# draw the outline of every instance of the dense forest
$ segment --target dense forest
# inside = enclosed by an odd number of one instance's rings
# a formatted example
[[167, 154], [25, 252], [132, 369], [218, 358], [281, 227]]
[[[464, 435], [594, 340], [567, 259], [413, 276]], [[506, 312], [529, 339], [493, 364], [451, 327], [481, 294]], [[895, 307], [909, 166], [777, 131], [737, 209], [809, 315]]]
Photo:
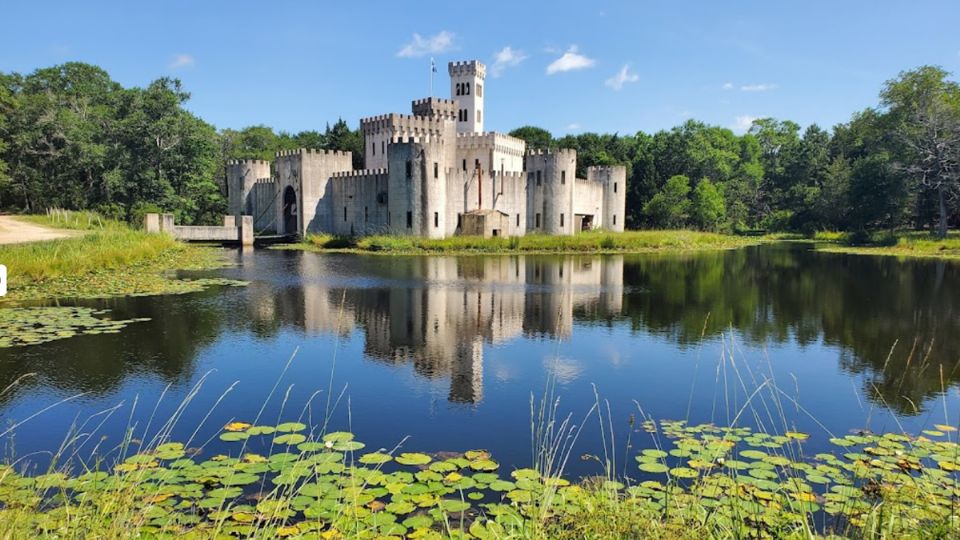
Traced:
[[[670, 130], [629, 135], [584, 133], [557, 138], [544, 129], [527, 125], [511, 132], [535, 148], [566, 147], [578, 150], [580, 166], [620, 164], [628, 166], [628, 224], [635, 228], [685, 227], [723, 231], [795, 231], [838, 230], [864, 232], [909, 228], [928, 229], [941, 236], [960, 221], [960, 86], [941, 68], [926, 66], [899, 74], [880, 89], [878, 106], [854, 114], [848, 122], [827, 129], [770, 118], [756, 120], [745, 134], [691, 120]], [[277, 150], [306, 147], [354, 151], [354, 167], [362, 167], [362, 135], [340, 119], [324, 130], [290, 134], [262, 126], [218, 130], [183, 108], [189, 96], [176, 79], [160, 78], [144, 88], [123, 88], [98, 67], [80, 63], [67, 63], [25, 75], [0, 73], [0, 208], [33, 212], [52, 207], [96, 210], [108, 216], [136, 222], [145, 211], [159, 209], [174, 212], [181, 223], [215, 222], [225, 209], [224, 162], [232, 158], [272, 158]]]

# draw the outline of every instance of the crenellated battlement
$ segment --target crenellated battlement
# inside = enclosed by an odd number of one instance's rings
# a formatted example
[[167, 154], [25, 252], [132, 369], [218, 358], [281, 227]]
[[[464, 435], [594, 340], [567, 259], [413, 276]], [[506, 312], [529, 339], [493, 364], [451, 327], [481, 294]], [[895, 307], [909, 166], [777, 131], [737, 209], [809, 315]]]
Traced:
[[228, 165], [269, 165], [271, 162], [268, 160], [252, 159], [234, 159], [226, 161]]
[[561, 157], [576, 157], [576, 149], [538, 149], [536, 150], [530, 150], [526, 152], [526, 156], [546, 156], [555, 155]]
[[448, 63], [448, 72], [451, 77], [460, 76], [476, 76], [482, 79], [485, 79], [486, 70], [486, 66], [481, 62], [477, 60], [471, 60], [469, 61], [457, 61]]
[[414, 116], [427, 117], [438, 117], [449, 120], [455, 120], [457, 115], [458, 106], [454, 100], [440, 98], [430, 97], [413, 101], [411, 109]]
[[273, 178], [269, 177], [265, 177], [263, 178], [258, 178], [253, 182], [256, 184], [261, 184], [274, 183], [277, 181]]
[[417, 134], [432, 134], [441, 135], [443, 130], [446, 119], [394, 113], [387, 114], [361, 119], [361, 129], [365, 135], [371, 135], [387, 130], [405, 132], [411, 132]]
[[491, 172], [492, 177], [498, 181], [525, 181], [527, 178], [527, 173], [523, 171], [506, 171], [501, 173], [495, 170]]
[[328, 156], [345, 157], [353, 155], [350, 151], [329, 150], [305, 148], [299, 148], [301, 149], [287, 150], [281, 150], [276, 153], [276, 157], [279, 158], [294, 156], [310, 155], [321, 156]]
[[362, 179], [366, 177], [386, 176], [388, 172], [386, 168], [378, 168], [374, 169], [365, 169], [348, 171], [336, 172], [332, 174], [331, 178], [344, 179]]

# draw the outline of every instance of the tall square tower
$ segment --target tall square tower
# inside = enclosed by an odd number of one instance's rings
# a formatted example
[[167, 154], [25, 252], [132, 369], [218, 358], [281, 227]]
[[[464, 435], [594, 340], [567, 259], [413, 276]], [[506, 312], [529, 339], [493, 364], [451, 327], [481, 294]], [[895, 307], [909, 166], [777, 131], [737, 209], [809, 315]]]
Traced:
[[475, 60], [469, 61], [449, 62], [448, 67], [451, 85], [451, 98], [457, 102], [457, 133], [483, 133], [484, 97], [484, 84], [486, 68], [484, 64]]

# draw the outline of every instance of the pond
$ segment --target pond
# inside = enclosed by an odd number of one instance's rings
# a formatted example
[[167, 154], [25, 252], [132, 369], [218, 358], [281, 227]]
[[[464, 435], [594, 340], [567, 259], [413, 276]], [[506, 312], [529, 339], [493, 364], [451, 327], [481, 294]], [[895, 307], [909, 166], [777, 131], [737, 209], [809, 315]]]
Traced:
[[957, 424], [960, 353], [960, 265], [946, 262], [818, 253], [805, 244], [776, 244], [723, 252], [637, 255], [398, 257], [263, 250], [230, 253], [237, 265], [212, 273], [192, 274], [250, 281], [248, 287], [218, 287], [192, 294], [68, 303], [109, 311], [107, 317], [132, 321], [117, 332], [72, 337], [32, 346], [0, 349], [0, 388], [11, 387], [0, 396], [1, 431], [24, 420], [3, 442], [6, 451], [43, 467], [45, 457], [68, 439], [80, 455], [117, 447], [129, 429], [135, 439], [147, 440], [161, 430], [169, 430], [172, 440], [189, 441], [209, 457], [230, 447], [216, 438], [221, 427], [233, 420], [269, 424], [293, 420], [351, 431], [370, 448], [439, 451], [490, 450], [507, 469], [531, 465], [531, 405], [548, 391], [559, 400], [558, 412], [579, 425], [599, 398], [606, 430], [595, 415], [586, 420], [567, 471], [578, 476], [602, 471], [591, 455], [603, 455], [603, 441], [622, 464], [627, 453], [649, 445], [638, 425], [644, 417], [744, 425], [780, 433], [791, 429], [811, 433], [809, 452], [819, 451], [828, 437], [858, 430], [918, 432], [936, 423]]

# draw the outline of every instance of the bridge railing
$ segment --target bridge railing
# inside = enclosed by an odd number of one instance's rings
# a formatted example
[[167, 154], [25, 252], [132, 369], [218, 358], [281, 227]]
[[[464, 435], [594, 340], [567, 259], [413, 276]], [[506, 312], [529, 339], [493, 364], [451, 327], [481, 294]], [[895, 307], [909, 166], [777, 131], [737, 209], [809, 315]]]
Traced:
[[229, 215], [223, 216], [223, 226], [187, 226], [174, 224], [174, 214], [167, 214], [147, 213], [144, 218], [144, 229], [149, 233], [167, 233], [182, 241], [198, 241], [237, 242], [244, 246], [252, 246], [254, 242], [253, 216], [249, 215], [239, 216], [239, 226], [237, 222], [237, 216]]

